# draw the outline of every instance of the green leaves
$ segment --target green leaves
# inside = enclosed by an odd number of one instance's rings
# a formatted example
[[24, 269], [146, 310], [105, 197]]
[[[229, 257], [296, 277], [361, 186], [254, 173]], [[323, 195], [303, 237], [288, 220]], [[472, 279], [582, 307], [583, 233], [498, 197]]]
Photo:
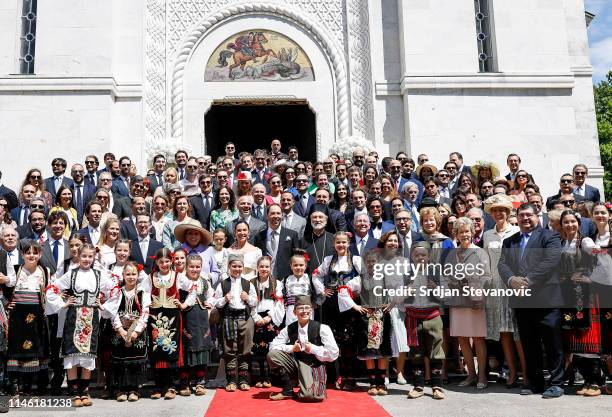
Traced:
[[602, 164], [605, 173], [604, 178], [604, 182], [605, 194], [608, 199], [612, 196], [612, 71], [607, 73], [606, 80], [601, 81], [598, 85], [594, 86], [595, 106]]

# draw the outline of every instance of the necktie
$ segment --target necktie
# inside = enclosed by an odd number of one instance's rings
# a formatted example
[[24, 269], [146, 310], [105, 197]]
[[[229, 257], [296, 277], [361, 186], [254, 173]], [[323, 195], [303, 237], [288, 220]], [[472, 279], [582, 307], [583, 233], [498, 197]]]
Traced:
[[96, 184], [95, 185], [94, 175], [90, 173], [86, 175], [87, 180], [90, 184], [95, 186]]
[[290, 224], [288, 214], [284, 214], [283, 217], [284, 217], [283, 221], [283, 225], [282, 226], [286, 228], [289, 228]]
[[179, 178], [180, 180], [184, 179], [184, 168], [179, 168]]
[[160, 186], [162, 185], [162, 176], [161, 174], [157, 174], [156, 177], [157, 185]]
[[80, 185], [75, 185], [76, 191], [76, 206], [79, 214], [82, 214], [83, 207], [82, 206], [82, 189], [81, 191], [82, 186]]
[[56, 266], [58, 264], [59, 256], [59, 250], [58, 245], [59, 247], [59, 242], [60, 241], [56, 240], [53, 243], [53, 255], [55, 262]]
[[57, 191], [60, 187], [62, 182], [61, 177], [55, 177], [54, 181], [55, 185], [55, 190]]
[[306, 212], [308, 200], [308, 195], [306, 192], [302, 197], [302, 207], [304, 212]]
[[277, 247], [277, 233], [276, 231], [272, 231], [271, 233], [270, 240], [271, 255], [275, 256], [276, 255]]
[[256, 209], [257, 217], [259, 220], [263, 220], [263, 215], [262, 208], [261, 206], [257, 206]]
[[526, 246], [527, 245], [530, 234], [528, 233], [524, 233], [523, 232], [522, 237], [520, 244], [520, 259], [523, 259], [524, 254]]
[[210, 203], [210, 199], [209, 195], [206, 195], [204, 198], [204, 206], [207, 211], [210, 211], [211, 208]]
[[578, 189], [578, 195], [583, 196], [584, 196], [583, 190], [582, 186], [579, 186]]
[[362, 239], [359, 246], [359, 255], [361, 256], [363, 253], [363, 251], [365, 247], [366, 242], [365, 239]]
[[20, 223], [20, 225], [22, 225], [28, 222], [29, 211], [29, 207], [27, 206], [25, 206], [22, 211], [23, 215], [23, 217]]
[[13, 255], [12, 252], [7, 252], [8, 260], [8, 265], [13, 265], [12, 258]]

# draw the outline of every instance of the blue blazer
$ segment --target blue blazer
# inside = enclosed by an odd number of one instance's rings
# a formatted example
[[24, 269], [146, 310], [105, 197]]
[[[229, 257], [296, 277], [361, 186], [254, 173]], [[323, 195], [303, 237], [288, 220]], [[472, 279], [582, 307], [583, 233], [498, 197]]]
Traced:
[[[370, 230], [368, 239], [365, 246], [364, 250], [371, 250], [376, 248], [378, 244], [379, 240], [371, 236], [371, 232]], [[359, 256], [358, 248], [356, 242], [356, 236], [354, 235], [351, 239], [350, 246], [349, 244], [349, 249], [352, 255], [357, 256]]]
[[94, 196], [97, 189], [94, 185], [93, 187], [89, 182], [85, 181], [83, 182], [82, 197], [82, 209], [76, 207], [76, 203], [75, 182], [70, 187], [73, 192], [73, 202], [77, 211], [79, 225], [82, 224], [83, 214], [84, 216], [84, 210], [88, 203]]
[[[56, 188], [55, 187], [54, 177], [49, 177], [44, 180], [46, 190], [52, 195], [53, 199], [55, 199], [57, 192]], [[71, 186], [74, 182], [72, 179], [64, 175], [63, 179], [62, 180], [62, 185], [69, 186]]]
[[150, 238], [147, 254], [142, 255], [137, 237], [136, 240], [132, 240], [132, 249], [130, 257], [130, 260], [134, 261], [144, 266], [144, 271], [148, 274], [150, 274], [153, 267], [154, 261], [152, 258], [159, 249], [163, 248], [163, 244], [156, 240]]
[[[580, 196], [582, 198], [586, 200], [594, 202], [598, 202], [601, 201], [600, 198], [600, 193], [598, 189], [594, 187], [587, 184], [584, 185], [585, 189], [584, 197]], [[576, 193], [573, 194], [577, 195]]]
[[523, 236], [518, 232], [504, 240], [502, 246], [502, 253], [497, 267], [503, 281], [510, 289], [509, 279], [514, 276], [526, 277], [530, 280], [529, 289], [533, 291], [531, 297], [517, 297], [511, 298], [511, 305], [538, 308], [552, 308], [562, 306], [563, 300], [559, 277], [559, 265], [562, 249], [559, 234], [553, 231], [538, 226], [532, 232], [526, 247], [522, 260], [520, 254], [520, 243]]
[[[384, 221], [382, 222], [381, 231], [381, 235], [389, 231], [391, 231], [395, 229], [395, 224], [392, 222], [388, 221]], [[370, 230], [368, 232], [370, 237], [373, 237], [373, 231], [371, 227]]]
[[113, 179], [112, 184], [111, 191], [125, 197], [129, 197], [129, 191], [128, 189], [123, 182], [120, 177], [118, 177]]
[[314, 196], [310, 195], [309, 194], [306, 210], [303, 209], [300, 199], [299, 195], [294, 198], [295, 199], [295, 203], [293, 209], [294, 213], [295, 213], [302, 217], [307, 218], [311, 207], [316, 201]]
[[20, 224], [21, 214], [24, 209], [21, 205], [17, 207], [10, 210], [10, 212], [12, 219], [16, 222], [18, 226], [28, 223], [28, 218], [24, 219], [24, 222]]

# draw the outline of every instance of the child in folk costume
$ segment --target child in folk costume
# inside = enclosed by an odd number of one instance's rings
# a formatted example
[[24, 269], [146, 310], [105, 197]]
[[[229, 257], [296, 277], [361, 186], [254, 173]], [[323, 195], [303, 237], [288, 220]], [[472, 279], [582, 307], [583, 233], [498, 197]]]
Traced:
[[142, 269], [142, 265], [138, 265], [134, 262], [128, 262], [122, 268], [123, 278], [122, 276], [123, 285], [120, 289], [117, 313], [112, 320], [112, 325], [114, 332], [111, 342], [111, 360], [114, 385], [118, 390], [117, 401], [137, 401], [140, 397], [138, 386], [145, 382], [146, 374], [148, 340], [146, 330], [151, 300], [151, 294], [137, 286], [139, 275]]
[[215, 305], [220, 311], [222, 319], [220, 336], [227, 381], [226, 391], [233, 392], [239, 389], [246, 392], [250, 389], [249, 380], [249, 357], [253, 343], [254, 324], [250, 314], [251, 308], [255, 307], [257, 300], [255, 288], [248, 280], [242, 278], [243, 266], [243, 258], [241, 254], [228, 254], [228, 264], [229, 278], [222, 281], [215, 291]]
[[263, 387], [268, 388], [272, 386], [266, 368], [266, 357], [269, 350], [269, 345], [279, 332], [284, 318], [285, 312], [282, 296], [283, 292], [282, 282], [277, 281], [271, 274], [271, 258], [268, 256], [262, 256], [257, 263], [257, 276], [250, 281], [255, 288], [257, 293], [257, 307], [253, 309], [252, 316], [255, 326], [253, 349], [253, 366], [256, 362], [259, 367], [259, 373], [255, 387], [259, 388]]
[[300, 400], [313, 402], [322, 401], [326, 398], [326, 387], [327, 377], [325, 364], [335, 361], [338, 357], [338, 348], [331, 330], [327, 325], [311, 320], [313, 310], [310, 298], [306, 296], [299, 296], [293, 306], [297, 321], [282, 329], [275, 339], [271, 343], [267, 359], [272, 371], [280, 375], [282, 383], [282, 392], [270, 394], [270, 399], [275, 401], [293, 398], [293, 387], [292, 378], [297, 377], [299, 385], [297, 396]]
[[288, 325], [298, 320], [293, 311], [293, 307], [296, 297], [303, 296], [308, 296], [314, 299], [318, 296], [323, 296], [325, 288], [320, 280], [312, 279], [305, 273], [308, 260], [308, 256], [304, 250], [296, 249], [291, 259], [291, 265], [292, 275], [289, 275], [284, 281], [283, 298], [285, 306], [285, 325]]
[[31, 394], [32, 382], [36, 375], [38, 388], [41, 394], [45, 393], [48, 381], [49, 336], [46, 317], [44, 313], [45, 307], [44, 293], [49, 275], [49, 270], [39, 265], [42, 252], [42, 248], [39, 243], [33, 240], [27, 240], [21, 243], [21, 251], [24, 263], [12, 277], [8, 285], [14, 287], [11, 302], [7, 307], [9, 311], [8, 326], [8, 354], [7, 371], [12, 375], [12, 379], [18, 381], [19, 392], [23, 394]]
[[[187, 256], [186, 263], [185, 276], [190, 280], [195, 298], [195, 303], [183, 311], [184, 330], [183, 335], [185, 365], [179, 372], [181, 387], [179, 392], [180, 396], [190, 396], [192, 385], [196, 396], [205, 395], [205, 382], [207, 367], [210, 361], [211, 341], [211, 334], [209, 324], [209, 312], [212, 308], [214, 292], [209, 281], [201, 275], [202, 267], [202, 259], [198, 254]], [[188, 295], [187, 291], [182, 290], [179, 292], [181, 300], [185, 300]]]
[[439, 299], [421, 294], [420, 288], [435, 288], [440, 285], [439, 277], [426, 275], [426, 267], [430, 260], [431, 245], [425, 240], [412, 245], [410, 255], [413, 265], [420, 266], [410, 283], [409, 287], [413, 290], [415, 295], [405, 299], [406, 311], [406, 324], [408, 336], [408, 342], [410, 349], [409, 357], [412, 363], [414, 378], [414, 387], [408, 394], [408, 398], [415, 399], [423, 396], [425, 383], [425, 369], [429, 368], [431, 373], [432, 397], [436, 399], [444, 399], [445, 395], [442, 387], [442, 365], [445, 358], [443, 347], [443, 324], [440, 312]]
[[178, 274], [184, 274], [185, 276], [187, 254], [186, 254], [185, 250], [179, 248], [174, 251], [173, 267], [174, 271]]
[[[364, 361], [370, 382], [368, 394], [373, 395], [387, 395], [388, 393], [385, 383], [385, 376], [388, 365], [388, 360], [392, 355], [392, 335], [393, 331], [390, 313], [399, 300], [388, 295], [390, 290], [399, 290], [404, 281], [391, 274], [387, 274], [383, 277], [376, 276], [375, 266], [381, 262], [383, 254], [381, 249], [362, 252], [366, 269], [362, 275], [358, 275], [338, 288], [338, 307], [341, 314], [352, 309], [359, 313], [363, 322], [360, 328], [361, 334], [355, 334], [358, 347], [357, 358]], [[359, 303], [353, 300], [358, 293]]]
[[313, 281], [323, 285], [326, 298], [322, 307], [322, 318], [321, 322], [330, 326], [340, 349], [339, 366], [339, 373], [336, 385], [338, 389], [351, 391], [356, 389], [355, 377], [357, 372], [355, 360], [358, 351], [357, 336], [365, 333], [360, 311], [350, 308], [346, 310], [339, 311], [338, 290], [346, 287], [347, 283], [361, 273], [361, 257], [350, 254], [349, 247], [349, 238], [347, 232], [336, 232], [334, 239], [334, 254], [325, 257], [322, 263], [315, 272]]
[[[108, 272], [92, 268], [96, 253], [95, 247], [90, 244], [84, 244], [81, 248], [79, 254], [79, 267], [68, 271], [63, 276], [47, 287], [46, 295], [51, 314], [67, 307], [66, 317], [63, 329], [62, 354], [64, 358], [64, 367], [67, 371], [68, 388], [72, 399], [72, 404], [76, 407], [93, 405], [88, 390], [91, 371], [96, 368], [96, 358], [99, 342], [99, 323], [101, 317], [112, 317], [116, 312], [118, 297], [118, 289], [115, 281]], [[65, 292], [68, 296], [65, 301], [61, 294]], [[106, 302], [101, 302], [102, 297]]]
[[[181, 274], [177, 274], [172, 268], [174, 254], [166, 248], [157, 251], [155, 255], [155, 269], [147, 283], [142, 288], [151, 292], [151, 303], [149, 314], [150, 348], [149, 352], [155, 376], [155, 388], [151, 396], [152, 399], [160, 399], [163, 393], [165, 399], [175, 399], [176, 391], [172, 385], [176, 372], [184, 363], [182, 338], [183, 326], [181, 310], [193, 305], [195, 301], [195, 294], [191, 289], [193, 284]], [[179, 298], [180, 289], [190, 293], [182, 304]]]

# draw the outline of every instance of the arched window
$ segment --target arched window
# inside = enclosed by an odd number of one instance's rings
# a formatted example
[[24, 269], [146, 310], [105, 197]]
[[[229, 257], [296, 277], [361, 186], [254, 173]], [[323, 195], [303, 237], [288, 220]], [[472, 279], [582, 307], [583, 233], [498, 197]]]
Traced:
[[497, 67], [496, 58], [494, 49], [493, 28], [493, 14], [490, 5], [490, 0], [474, 0], [475, 9], [476, 35], [478, 47], [478, 52], [479, 72], [497, 72]]
[[23, 4], [21, 17], [20, 58], [19, 56], [20, 72], [22, 74], [34, 74], [35, 46], [36, 38], [37, 0], [23, 0]]

